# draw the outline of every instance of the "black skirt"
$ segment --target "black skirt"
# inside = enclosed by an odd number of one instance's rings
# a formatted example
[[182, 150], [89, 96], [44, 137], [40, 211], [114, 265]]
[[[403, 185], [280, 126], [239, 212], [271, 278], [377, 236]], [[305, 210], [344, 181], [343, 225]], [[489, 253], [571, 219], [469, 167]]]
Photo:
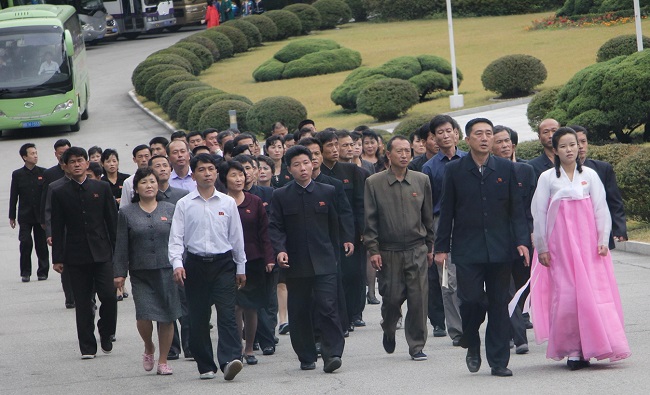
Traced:
[[237, 291], [236, 298], [236, 304], [245, 309], [255, 309], [267, 307], [269, 303], [266, 282], [267, 277], [265, 270], [266, 265], [263, 258], [258, 259], [246, 262], [246, 285]]

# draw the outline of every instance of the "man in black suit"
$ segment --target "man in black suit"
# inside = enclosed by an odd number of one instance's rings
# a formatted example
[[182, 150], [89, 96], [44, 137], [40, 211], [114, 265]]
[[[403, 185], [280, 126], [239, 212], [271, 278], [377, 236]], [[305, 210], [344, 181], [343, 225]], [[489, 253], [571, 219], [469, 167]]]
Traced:
[[439, 225], [435, 243], [435, 262], [441, 266], [451, 251], [457, 270], [457, 286], [463, 331], [460, 346], [468, 349], [466, 363], [470, 372], [477, 372], [481, 365], [479, 328], [485, 319], [486, 311], [489, 319], [486, 335], [486, 354], [493, 376], [511, 376], [512, 372], [507, 367], [510, 355], [509, 346], [509, 324], [508, 309], [511, 268], [515, 255], [513, 245], [528, 265], [528, 249], [525, 244], [530, 237], [525, 219], [523, 203], [518, 186], [513, 163], [504, 159], [490, 156], [493, 140], [493, 125], [488, 119], [476, 118], [466, 124], [466, 140], [470, 146], [470, 153], [461, 159], [448, 163], [444, 177]]
[[583, 127], [574, 125], [570, 127], [576, 131], [578, 137], [579, 157], [583, 165], [588, 167], [596, 171], [605, 188], [607, 204], [610, 212], [612, 223], [612, 233], [610, 234], [609, 247], [610, 251], [615, 248], [614, 240], [619, 241], [628, 241], [626, 222], [626, 216], [622, 196], [617, 184], [616, 177], [612, 165], [606, 162], [588, 158], [588, 131]]
[[93, 359], [97, 351], [97, 343], [94, 333], [95, 329], [93, 304], [93, 298], [95, 291], [100, 301], [98, 328], [100, 336], [101, 349], [105, 353], [110, 353], [112, 349], [111, 337], [115, 334], [117, 314], [117, 303], [113, 281], [112, 257], [116, 238], [117, 210], [112, 192], [108, 183], [87, 179], [88, 157], [86, 151], [79, 147], [70, 147], [62, 157], [72, 180], [52, 190], [51, 200], [52, 206], [52, 234], [54, 270], [60, 273], [68, 271], [76, 305], [77, 332], [82, 359]]
[[543, 149], [543, 151], [541, 155], [527, 162], [535, 169], [535, 171], [537, 178], [545, 171], [554, 167], [554, 154], [552, 144], [552, 137], [554, 133], [561, 125], [554, 119], [549, 118], [542, 121], [538, 127], [538, 137]]
[[[24, 163], [23, 167], [13, 172], [10, 191], [9, 214], [10, 225], [12, 229], [16, 227], [16, 220], [18, 218], [20, 250], [20, 274], [23, 282], [29, 282], [32, 271], [31, 259], [32, 249], [35, 244], [38, 261], [37, 277], [39, 281], [48, 279], [49, 268], [49, 252], [47, 248], [45, 232], [41, 226], [40, 215], [41, 198], [44, 181], [44, 168], [37, 166], [38, 160], [38, 154], [35, 144], [27, 143], [20, 148], [19, 153]], [[18, 213], [15, 211], [18, 203]]]
[[[422, 168], [425, 163], [438, 153], [439, 149], [435, 139], [435, 132], [430, 130], [430, 122], [425, 122], [416, 132], [419, 138], [424, 141], [426, 151], [424, 154], [414, 157], [408, 166], [408, 170], [414, 170], [422, 173]], [[455, 127], [459, 127], [456, 123]]]
[[[285, 160], [289, 170], [296, 182], [274, 191], [271, 206], [271, 218], [269, 228], [269, 234], [277, 256], [277, 262], [286, 272], [286, 283], [288, 291], [288, 310], [291, 327], [290, 335], [293, 348], [301, 363], [301, 370], [314, 370], [317, 354], [314, 338], [313, 314], [317, 315], [322, 337], [322, 354], [324, 362], [324, 371], [330, 373], [339, 368], [345, 343], [338, 315], [337, 296], [337, 271], [339, 244], [339, 224], [336, 204], [335, 187], [312, 181], [312, 153], [304, 146], [295, 146], [286, 151]], [[345, 251], [350, 254], [355, 250], [351, 240], [344, 240]]]

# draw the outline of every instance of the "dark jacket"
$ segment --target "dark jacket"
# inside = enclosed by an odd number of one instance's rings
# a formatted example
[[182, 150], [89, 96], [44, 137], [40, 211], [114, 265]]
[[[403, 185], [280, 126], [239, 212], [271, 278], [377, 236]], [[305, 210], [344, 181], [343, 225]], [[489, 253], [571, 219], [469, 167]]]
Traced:
[[273, 188], [264, 186], [252, 185], [250, 190], [246, 191], [260, 198], [264, 207], [266, 211], [267, 217], [270, 217], [270, 204], [273, 193]]
[[116, 240], [117, 214], [117, 209], [110, 187], [106, 182], [87, 179], [81, 185], [74, 181], [67, 182], [60, 187], [52, 190], [52, 222], [53, 262], [74, 265], [87, 264], [95, 262], [111, 262]]
[[[537, 185], [537, 180], [538, 178], [533, 168], [528, 163], [516, 162], [514, 165], [516, 175], [519, 189], [521, 193], [529, 232], [529, 236], [533, 231], [533, 218], [531, 208], [532, 199]], [[529, 238], [526, 246], [530, 248], [532, 247], [532, 243]]]
[[540, 175], [545, 171], [554, 167], [554, 164], [543, 151], [542, 154], [535, 158], [528, 161], [527, 163], [533, 167], [535, 171], [537, 179], [539, 179]]
[[321, 165], [321, 172], [325, 175], [341, 181], [346, 195], [354, 216], [356, 234], [360, 236], [363, 232], [365, 224], [364, 213], [364, 190], [365, 178], [362, 171], [356, 164], [338, 162], [330, 169], [324, 164]]
[[447, 164], [444, 179], [439, 223], [435, 243], [435, 252], [451, 252], [454, 264], [461, 265], [488, 263], [507, 263], [515, 259], [513, 246], [528, 245], [530, 238], [524, 212], [523, 203], [517, 180], [513, 162], [491, 155], [481, 175], [470, 152], [467, 156]]
[[244, 237], [244, 242], [246, 258], [248, 262], [259, 259], [263, 259], [265, 264], [271, 263], [275, 262], [273, 250], [268, 235], [268, 218], [261, 199], [255, 195], [245, 192], [245, 199], [238, 207], [240, 218], [242, 225]]
[[[41, 223], [41, 210], [43, 186], [45, 182], [44, 175], [45, 168], [37, 166], [30, 170], [24, 166], [16, 170], [12, 174], [12, 178], [10, 190], [9, 213], [9, 219], [18, 219], [18, 223], [36, 224]], [[16, 205], [18, 205], [18, 209], [16, 212]]]
[[314, 180], [315, 181], [324, 184], [330, 185], [335, 187], [336, 195], [336, 209], [339, 214], [339, 236], [341, 240], [341, 243], [348, 242], [354, 243], [355, 225], [353, 212], [344, 189], [343, 183], [337, 179], [325, 175], [321, 172]]
[[43, 189], [41, 197], [41, 203], [40, 208], [41, 212], [39, 217], [41, 221], [44, 221], [45, 215], [44, 211], [45, 209], [45, 201], [47, 194], [49, 184], [55, 181], [64, 177], [65, 176], [64, 172], [58, 164], [54, 166], [45, 170], [43, 174], [45, 181], [43, 185]]

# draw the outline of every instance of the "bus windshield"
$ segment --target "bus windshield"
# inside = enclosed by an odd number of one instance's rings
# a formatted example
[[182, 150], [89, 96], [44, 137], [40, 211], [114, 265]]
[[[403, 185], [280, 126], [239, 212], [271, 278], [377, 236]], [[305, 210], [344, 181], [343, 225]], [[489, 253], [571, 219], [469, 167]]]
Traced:
[[12, 97], [49, 95], [55, 93], [64, 93], [72, 88], [72, 82], [68, 62], [63, 43], [63, 33], [60, 27], [54, 26], [30, 26], [26, 27], [0, 28], [0, 96], [5, 98]]

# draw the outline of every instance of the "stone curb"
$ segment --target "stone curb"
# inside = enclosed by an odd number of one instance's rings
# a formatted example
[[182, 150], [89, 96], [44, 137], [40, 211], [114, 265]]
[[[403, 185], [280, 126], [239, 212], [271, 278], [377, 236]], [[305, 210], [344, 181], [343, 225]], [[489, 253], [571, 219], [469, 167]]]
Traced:
[[134, 90], [129, 90], [128, 94], [131, 99], [138, 107], [152, 118], [157, 122], [167, 129], [172, 133], [176, 131], [177, 129], [167, 122], [155, 114], [143, 105], [138, 99], [136, 94]]
[[624, 242], [615, 242], [616, 248], [617, 250], [643, 255], [650, 256], [650, 243], [641, 242], [635, 241], [626, 241]]

